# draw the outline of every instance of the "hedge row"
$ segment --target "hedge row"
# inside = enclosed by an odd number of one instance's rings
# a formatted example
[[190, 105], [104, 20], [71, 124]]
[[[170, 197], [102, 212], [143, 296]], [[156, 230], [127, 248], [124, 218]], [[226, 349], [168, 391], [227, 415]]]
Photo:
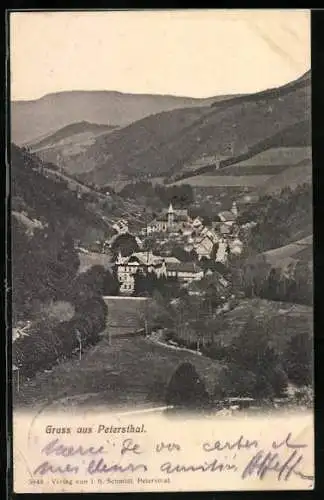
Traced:
[[61, 360], [71, 357], [74, 351], [79, 347], [78, 332], [81, 338], [83, 348], [95, 344], [99, 339], [99, 333], [104, 330], [107, 311], [107, 307], [102, 299], [97, 296], [87, 300], [82, 309], [80, 304], [72, 320], [63, 322], [53, 328], [47, 325], [43, 325], [34, 329], [28, 336], [21, 337], [16, 340], [13, 345], [13, 363], [20, 368], [20, 374], [24, 377], [32, 377], [38, 372], [53, 367], [54, 364]]

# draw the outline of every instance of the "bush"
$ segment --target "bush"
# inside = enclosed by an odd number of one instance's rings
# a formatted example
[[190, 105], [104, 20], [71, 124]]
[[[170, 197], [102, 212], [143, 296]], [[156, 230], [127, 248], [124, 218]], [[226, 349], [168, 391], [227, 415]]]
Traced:
[[46, 325], [38, 325], [37, 329], [33, 329], [28, 336], [21, 337], [16, 340], [13, 345], [13, 363], [20, 367], [22, 376], [30, 377], [37, 373], [38, 371], [47, 369], [51, 367], [62, 353], [64, 348], [62, 339], [57, 334], [57, 332], [53, 332], [51, 328], [47, 328]]
[[314, 399], [313, 388], [309, 386], [305, 386], [307, 387], [301, 387], [293, 393], [293, 399], [292, 397], [293, 402], [299, 406], [303, 406], [307, 408], [313, 409], [314, 403]]
[[254, 389], [256, 382], [256, 374], [249, 370], [244, 370], [235, 364], [230, 364], [223, 368], [220, 374], [218, 382], [216, 387], [214, 396], [220, 399], [231, 397], [254, 397]]

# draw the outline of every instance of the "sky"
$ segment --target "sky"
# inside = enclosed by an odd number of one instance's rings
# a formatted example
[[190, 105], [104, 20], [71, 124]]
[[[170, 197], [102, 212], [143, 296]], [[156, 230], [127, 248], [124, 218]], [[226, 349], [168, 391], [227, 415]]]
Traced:
[[10, 17], [10, 45], [11, 99], [16, 100], [37, 99], [49, 93], [71, 90], [114, 90], [133, 93], [167, 94], [196, 97], [207, 97], [228, 94], [253, 92], [281, 85], [297, 78], [310, 68], [310, 10], [209, 10], [163, 11], [11, 12]]

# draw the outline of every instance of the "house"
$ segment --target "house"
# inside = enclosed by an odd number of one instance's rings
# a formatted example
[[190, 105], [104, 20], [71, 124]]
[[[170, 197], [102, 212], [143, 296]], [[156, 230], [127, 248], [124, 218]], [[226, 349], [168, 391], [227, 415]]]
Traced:
[[227, 262], [228, 252], [228, 244], [226, 240], [227, 239], [222, 238], [221, 239], [219, 242], [219, 244], [216, 256], [216, 262], [226, 263]]
[[204, 274], [202, 269], [194, 262], [186, 262], [172, 263], [168, 262], [166, 265], [167, 277], [171, 277], [178, 278], [179, 281], [185, 284], [202, 279]]
[[228, 225], [228, 226], [232, 226], [236, 220], [238, 216], [238, 210], [236, 202], [233, 202], [231, 210], [222, 211], [218, 213], [219, 218], [222, 223]]
[[173, 256], [167, 256], [163, 257], [164, 262], [167, 264], [177, 264], [181, 262], [180, 260]]
[[214, 248], [214, 243], [212, 239], [208, 236], [207, 235], [202, 237], [202, 239], [195, 243], [194, 248], [197, 254], [199, 259], [205, 257], [209, 258], [212, 252], [213, 246]]
[[241, 254], [243, 249], [243, 242], [238, 238], [234, 238], [234, 240], [233, 240], [229, 243], [230, 251], [232, 254], [237, 255]]
[[117, 276], [120, 286], [120, 293], [130, 295], [135, 291], [135, 276], [137, 272], [141, 272], [145, 274], [153, 272], [159, 277], [167, 275], [166, 270], [166, 266], [163, 258], [159, 256], [155, 256], [152, 252], [137, 252], [127, 257], [122, 257], [121, 253], [119, 253], [116, 261], [117, 272]]
[[220, 226], [219, 230], [221, 235], [229, 235], [231, 232], [231, 226], [225, 223], [222, 223]]
[[163, 277], [167, 277], [167, 266], [175, 266], [180, 264], [180, 261], [176, 258], [172, 256], [168, 257], [163, 257], [155, 255], [151, 252], [136, 252], [127, 257], [123, 257], [119, 252], [116, 262], [117, 270], [117, 276], [120, 286], [120, 291], [122, 294], [131, 295], [135, 289], [135, 277], [138, 272], [140, 272], [146, 275], [153, 272], [158, 278]]
[[206, 228], [208, 227], [203, 227], [203, 228], [200, 232], [200, 236], [206, 236], [210, 238], [213, 242], [213, 243], [217, 243], [219, 241], [219, 237], [216, 232], [212, 229]]
[[214, 245], [219, 242], [219, 237], [216, 232], [211, 229], [204, 227], [194, 239], [193, 247], [197, 254], [199, 258], [205, 257], [210, 258]]
[[113, 224], [113, 228], [118, 232], [116, 233], [123, 234], [128, 232], [128, 223], [126, 220], [122, 219], [120, 219]]
[[219, 212], [218, 215], [220, 219], [223, 224], [231, 225], [235, 222], [236, 218], [236, 216], [230, 211], [221, 211], [223, 212]]
[[198, 228], [202, 226], [203, 225], [203, 221], [202, 220], [199, 216], [195, 218], [192, 222], [192, 227], [194, 228]]

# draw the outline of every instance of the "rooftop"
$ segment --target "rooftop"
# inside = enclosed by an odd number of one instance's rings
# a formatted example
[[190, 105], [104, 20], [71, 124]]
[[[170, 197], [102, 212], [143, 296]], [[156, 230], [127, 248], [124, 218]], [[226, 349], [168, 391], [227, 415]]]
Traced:
[[219, 212], [218, 216], [224, 221], [235, 221], [236, 219], [236, 217], [231, 211], [227, 210], [225, 211]]
[[185, 262], [171, 263], [167, 262], [166, 265], [168, 271], [184, 272], [197, 273], [202, 272], [202, 269], [194, 262]]

